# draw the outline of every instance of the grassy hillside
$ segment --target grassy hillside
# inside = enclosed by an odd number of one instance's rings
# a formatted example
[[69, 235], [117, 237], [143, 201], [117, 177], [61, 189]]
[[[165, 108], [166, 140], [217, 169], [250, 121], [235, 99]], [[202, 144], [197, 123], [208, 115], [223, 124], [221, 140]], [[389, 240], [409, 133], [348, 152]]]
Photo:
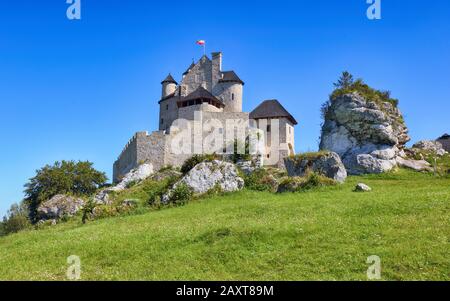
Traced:
[[[275, 195], [268, 193], [248, 191], [205, 199], [182, 207], [150, 212], [139, 215], [104, 219], [83, 225], [77, 220], [38, 231], [31, 231], [0, 238], [0, 279], [64, 280], [67, 267], [67, 256], [78, 255], [82, 263], [82, 279], [145, 280], [339, 280], [366, 280], [366, 258], [371, 255], [379, 255], [382, 261], [382, 276], [384, 280], [440, 279], [449, 281], [450, 193], [450, 179], [415, 173], [403, 170], [394, 174], [379, 176], [352, 177], [342, 186], [324, 188], [304, 193]], [[352, 193], [354, 184], [363, 181], [375, 190], [369, 193]]]

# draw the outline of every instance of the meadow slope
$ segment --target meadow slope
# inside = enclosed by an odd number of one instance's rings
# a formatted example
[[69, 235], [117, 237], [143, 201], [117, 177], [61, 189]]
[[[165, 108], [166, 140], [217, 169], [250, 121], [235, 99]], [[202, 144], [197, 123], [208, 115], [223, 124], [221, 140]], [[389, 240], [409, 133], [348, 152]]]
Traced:
[[[367, 256], [378, 255], [382, 260], [382, 280], [450, 280], [450, 179], [415, 173], [403, 170], [396, 173], [379, 176], [350, 177], [346, 184], [302, 193], [280, 195], [246, 190], [238, 193], [211, 197], [180, 207], [147, 212], [142, 214], [105, 219], [82, 225], [79, 218], [63, 224], [37, 231], [28, 231], [0, 238], [0, 280], [66, 280], [67, 257], [74, 254], [81, 258], [82, 280], [366, 280]], [[351, 191], [357, 182], [364, 182], [375, 190], [369, 193], [356, 193]]]

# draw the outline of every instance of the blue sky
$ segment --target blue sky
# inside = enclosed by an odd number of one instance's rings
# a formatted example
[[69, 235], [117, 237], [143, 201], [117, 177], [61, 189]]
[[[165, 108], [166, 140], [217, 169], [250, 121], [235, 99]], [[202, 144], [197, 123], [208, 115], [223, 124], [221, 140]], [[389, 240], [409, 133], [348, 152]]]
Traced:
[[11, 203], [22, 200], [23, 184], [43, 165], [62, 159], [89, 160], [111, 177], [112, 164], [129, 138], [137, 131], [156, 129], [158, 121], [158, 100], [160, 96], [160, 82], [170, 71], [178, 80], [193, 58], [198, 59], [202, 53], [195, 40], [206, 39], [208, 52], [220, 51], [224, 52], [224, 69], [234, 69], [245, 82], [244, 109], [249, 112], [264, 99], [278, 98], [299, 122], [296, 132], [296, 151], [316, 150], [320, 131], [320, 107], [332, 90], [332, 84], [343, 70], [348, 70], [376, 88], [391, 90], [394, 97], [398, 98], [413, 140], [436, 138], [445, 132], [450, 132], [448, 114], [450, 107], [450, 1], [382, 0], [382, 20], [371, 21], [366, 18], [366, 0], [226, 1], [144, 1], [82, 0], [82, 20], [70, 21], [66, 18], [66, 1], [6, 0], [0, 4], [0, 215], [4, 214]]

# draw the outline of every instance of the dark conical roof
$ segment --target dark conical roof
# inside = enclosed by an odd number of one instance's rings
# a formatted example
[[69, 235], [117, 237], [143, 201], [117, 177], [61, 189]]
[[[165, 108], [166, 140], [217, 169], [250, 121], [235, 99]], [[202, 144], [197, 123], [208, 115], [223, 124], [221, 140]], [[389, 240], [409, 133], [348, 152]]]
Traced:
[[244, 83], [234, 71], [226, 71], [222, 72], [222, 78], [218, 81], [221, 82], [237, 82], [243, 85], [244, 85]]
[[437, 139], [438, 140], [445, 140], [450, 138], [450, 135], [446, 133], [447, 134], [445, 134]]
[[161, 83], [161, 84], [166, 83], [171, 83], [178, 84], [172, 76], [170, 73]]
[[280, 101], [273, 99], [275, 100], [267, 100], [263, 102], [256, 108], [250, 113], [250, 119], [261, 119], [280, 118], [284, 117], [291, 121], [295, 125], [299, 124], [295, 119], [279, 102]]

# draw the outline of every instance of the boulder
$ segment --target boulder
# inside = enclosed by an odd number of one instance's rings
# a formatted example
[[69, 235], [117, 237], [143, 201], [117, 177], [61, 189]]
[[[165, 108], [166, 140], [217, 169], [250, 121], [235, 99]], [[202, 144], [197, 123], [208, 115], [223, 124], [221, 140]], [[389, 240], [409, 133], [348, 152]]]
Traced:
[[363, 183], [358, 183], [360, 184], [357, 184], [354, 191], [359, 192], [368, 192], [372, 191], [372, 188], [367, 185]]
[[325, 111], [325, 119], [322, 130], [320, 149], [336, 152], [341, 158], [349, 174], [356, 175], [362, 174], [381, 173], [388, 171], [396, 166], [396, 157], [402, 154], [405, 145], [410, 139], [401, 113], [397, 107], [387, 101], [382, 103], [369, 100], [355, 92], [332, 99]]
[[39, 205], [37, 212], [39, 219], [43, 221], [52, 220], [57, 220], [62, 218], [65, 216], [73, 216], [79, 212], [83, 207], [85, 203], [82, 199], [70, 196], [64, 195], [56, 195], [49, 200]]
[[442, 156], [446, 154], [447, 152], [443, 147], [443, 146], [440, 142], [436, 141], [422, 140], [413, 145], [413, 150], [416, 149], [434, 153], [438, 155], [438, 156]]
[[244, 174], [248, 176], [249, 175], [253, 173], [257, 168], [252, 161], [240, 161], [236, 163], [236, 165]]
[[322, 152], [315, 154], [303, 155], [299, 155], [291, 157], [285, 158], [285, 166], [289, 177], [302, 177], [306, 175], [309, 171], [315, 172], [321, 174], [338, 182], [341, 183], [345, 182], [347, 175], [347, 171], [338, 154], [334, 152]]
[[400, 158], [402, 157], [397, 157], [396, 159], [397, 163], [399, 166], [415, 170], [416, 171], [425, 171], [429, 172], [433, 171], [433, 168], [432, 168], [430, 163], [424, 160], [415, 160]]
[[[174, 188], [183, 183], [187, 185], [195, 194], [203, 194], [218, 186], [220, 187], [223, 192], [231, 192], [241, 190], [244, 186], [244, 180], [238, 176], [238, 172], [236, 167], [234, 164], [217, 160], [209, 162], [204, 162], [197, 165], [179, 181], [174, 186]], [[171, 194], [171, 190], [163, 196], [162, 200], [163, 204], [169, 201]]]
[[148, 163], [145, 163], [132, 170], [124, 176], [120, 183], [115, 186], [116, 191], [118, 190], [122, 190], [126, 189], [129, 184], [134, 182], [138, 182], [146, 179], [154, 173], [153, 169], [153, 165]]
[[132, 170], [124, 176], [120, 183], [115, 186], [100, 190], [94, 197], [94, 202], [101, 205], [110, 205], [111, 203], [110, 197], [109, 195], [113, 192], [119, 192], [127, 189], [130, 184], [144, 180], [151, 176], [153, 173], [153, 165], [145, 163]]

